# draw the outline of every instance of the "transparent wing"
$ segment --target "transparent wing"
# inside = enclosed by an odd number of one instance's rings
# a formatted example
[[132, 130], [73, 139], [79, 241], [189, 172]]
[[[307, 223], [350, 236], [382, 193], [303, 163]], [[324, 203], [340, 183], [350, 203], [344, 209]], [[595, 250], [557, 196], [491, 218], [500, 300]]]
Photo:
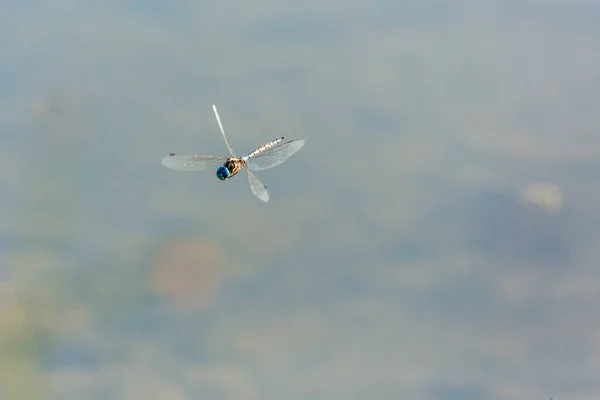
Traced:
[[253, 173], [246, 168], [244, 168], [248, 174], [248, 178], [251, 190], [254, 195], [264, 202], [268, 202], [270, 198], [267, 188]]
[[247, 156], [242, 158], [246, 161], [247, 168], [251, 170], [262, 170], [274, 167], [284, 162], [285, 161], [304, 146], [305, 140], [292, 140], [285, 143], [268, 148], [263, 151], [258, 151], [266, 145], [264, 145]]
[[219, 115], [216, 107], [213, 103], [213, 110], [217, 120], [219, 126], [227, 146], [230, 152], [231, 156], [236, 157], [231, 145], [230, 144], [225, 134]]
[[222, 164], [226, 161], [226, 157], [209, 156], [190, 154], [177, 154], [171, 153], [169, 156], [165, 157], [161, 160], [162, 165], [175, 170], [184, 171], [198, 171], [217, 166]]

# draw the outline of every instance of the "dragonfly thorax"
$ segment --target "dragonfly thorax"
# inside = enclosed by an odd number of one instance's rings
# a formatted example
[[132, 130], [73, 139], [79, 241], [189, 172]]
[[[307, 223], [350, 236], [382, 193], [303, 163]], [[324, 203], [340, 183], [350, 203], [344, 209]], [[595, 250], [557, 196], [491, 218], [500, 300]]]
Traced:
[[236, 175], [239, 171], [245, 164], [245, 161], [241, 158], [234, 157], [230, 157], [230, 158], [226, 160], [224, 164], [218, 168], [216, 173], [217, 177], [221, 180], [225, 180], [230, 178]]

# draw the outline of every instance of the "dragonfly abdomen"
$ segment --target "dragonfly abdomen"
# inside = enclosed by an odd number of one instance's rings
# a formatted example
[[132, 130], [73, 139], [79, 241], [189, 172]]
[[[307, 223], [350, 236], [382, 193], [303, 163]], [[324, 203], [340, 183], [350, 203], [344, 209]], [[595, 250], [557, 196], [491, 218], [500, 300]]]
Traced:
[[274, 140], [265, 144], [264, 144], [252, 152], [252, 153], [248, 154], [247, 158], [253, 157], [259, 154], [264, 152], [269, 149], [275, 146], [285, 139], [283, 138], [285, 137], [281, 137], [279, 138]]

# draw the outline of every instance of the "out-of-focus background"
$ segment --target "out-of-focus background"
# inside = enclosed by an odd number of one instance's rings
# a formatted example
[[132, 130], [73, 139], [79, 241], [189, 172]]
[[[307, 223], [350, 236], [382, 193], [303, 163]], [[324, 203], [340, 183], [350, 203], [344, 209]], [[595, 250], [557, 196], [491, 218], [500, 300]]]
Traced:
[[[395, 0], [353, 1], [113, 1], [3, 2], [0, 20], [0, 399], [549, 399], [600, 399], [600, 184], [600, 1], [507, 0], [502, 2]], [[244, 174], [223, 184], [210, 171], [192, 174], [164, 169], [159, 159], [171, 152], [227, 155], [211, 109], [216, 104], [233, 147], [242, 155], [278, 136], [307, 139], [306, 147], [281, 166], [257, 174], [270, 187], [271, 203], [263, 204], [251, 194]]]

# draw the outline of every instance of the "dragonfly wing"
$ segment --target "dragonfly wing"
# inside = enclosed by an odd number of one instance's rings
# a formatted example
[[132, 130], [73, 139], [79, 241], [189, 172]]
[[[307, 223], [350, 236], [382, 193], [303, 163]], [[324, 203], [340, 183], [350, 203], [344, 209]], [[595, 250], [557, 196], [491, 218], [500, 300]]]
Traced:
[[163, 158], [161, 161], [162, 165], [175, 170], [184, 171], [198, 171], [216, 167], [226, 161], [226, 157], [209, 156], [190, 154], [175, 154], [173, 153], [168, 156]]
[[292, 140], [283, 144], [272, 147], [261, 152], [254, 151], [244, 158], [247, 168], [253, 170], [262, 170], [274, 167], [282, 163], [298, 151], [304, 146], [305, 140]]
[[248, 178], [251, 190], [254, 195], [264, 202], [268, 202], [270, 198], [266, 185], [261, 182], [252, 172], [245, 168], [248, 174]]
[[227, 146], [230, 152], [231, 156], [235, 157], [235, 154], [227, 138], [218, 113], [217, 109], [215, 105], [213, 105], [213, 110], [218, 123], [220, 129]]

